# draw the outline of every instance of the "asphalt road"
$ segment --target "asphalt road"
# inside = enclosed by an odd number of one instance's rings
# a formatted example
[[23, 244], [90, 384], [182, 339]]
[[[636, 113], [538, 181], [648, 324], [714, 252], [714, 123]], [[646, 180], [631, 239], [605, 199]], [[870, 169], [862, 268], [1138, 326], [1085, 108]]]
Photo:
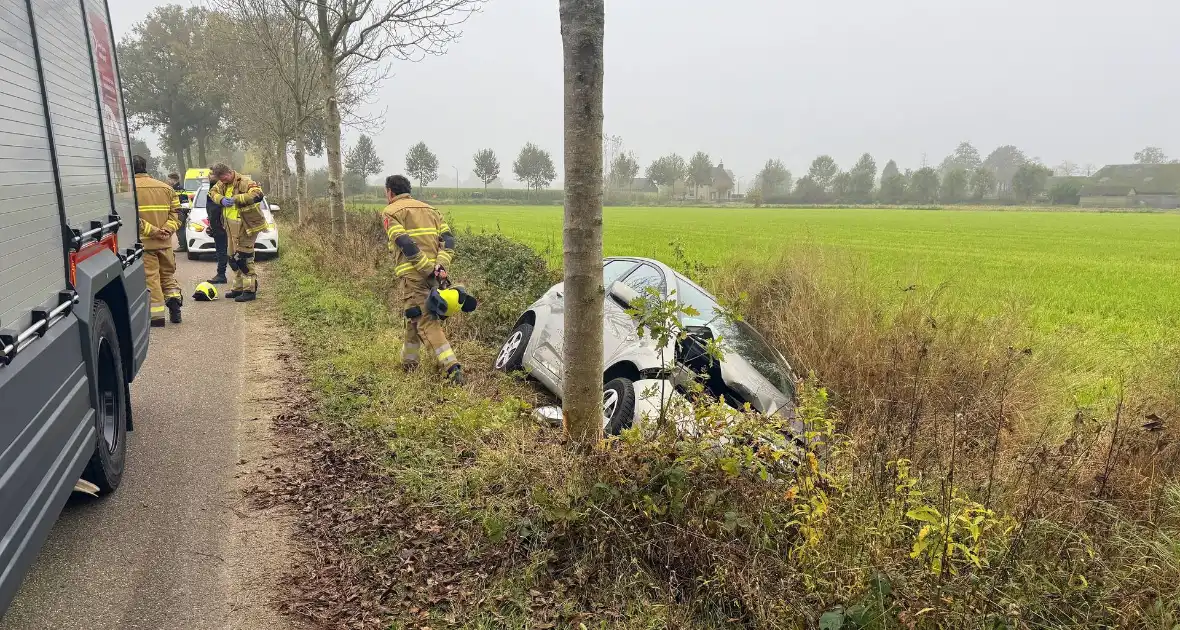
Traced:
[[177, 272], [185, 298], [182, 324], [152, 329], [149, 356], [131, 389], [135, 429], [129, 436], [127, 469], [119, 490], [100, 500], [75, 494], [65, 508], [15, 602], [0, 623], [1, 630], [121, 630], [240, 629], [256, 625], [235, 620], [234, 611], [242, 605], [233, 559], [241, 555], [235, 548], [235, 511], [240, 514], [241, 494], [235, 480], [243, 460], [239, 436], [243, 410], [243, 368], [246, 312], [263, 307], [262, 301], [241, 305], [225, 299], [203, 304], [189, 298], [194, 286], [215, 271], [212, 262], [189, 262], [180, 253]]

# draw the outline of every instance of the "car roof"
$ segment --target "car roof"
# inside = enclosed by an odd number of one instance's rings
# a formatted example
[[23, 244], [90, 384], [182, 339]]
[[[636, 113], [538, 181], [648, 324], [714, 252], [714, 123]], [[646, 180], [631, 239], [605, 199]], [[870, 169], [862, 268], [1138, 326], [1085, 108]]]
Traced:
[[604, 263], [616, 260], [650, 264], [655, 266], [660, 269], [665, 276], [671, 276], [677, 283], [684, 282], [689, 284], [694, 288], [707, 296], [715, 302], [719, 301], [714, 295], [672, 267], [658, 260], [650, 258], [630, 256], [611, 256], [609, 257], [604, 257]]
[[664, 270], [669, 270], [674, 271], [667, 265], [657, 260], [649, 258], [630, 256], [611, 256], [607, 257], [604, 257], [604, 262], [608, 262], [616, 260], [624, 261], [641, 262], [652, 264], [659, 267]]

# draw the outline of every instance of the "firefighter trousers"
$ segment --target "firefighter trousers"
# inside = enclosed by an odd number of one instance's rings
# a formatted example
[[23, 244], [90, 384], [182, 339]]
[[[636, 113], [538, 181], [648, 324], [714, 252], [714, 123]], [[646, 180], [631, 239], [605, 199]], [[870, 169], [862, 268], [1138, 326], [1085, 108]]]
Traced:
[[181, 289], [175, 277], [176, 261], [171, 245], [163, 249], [145, 250], [143, 256], [146, 279], [150, 295], [150, 315], [152, 320], [164, 320], [166, 313], [166, 301], [171, 298], [181, 298]]
[[258, 288], [254, 249], [257, 233], [248, 234], [246, 222], [235, 219], [225, 219], [225, 227], [228, 239], [227, 246], [228, 258], [227, 262], [234, 274], [231, 290], [238, 291], [257, 292]]
[[433, 357], [440, 370], [447, 372], [459, 363], [443, 330], [441, 321], [428, 314], [426, 308], [426, 302], [432, 288], [426, 279], [418, 277], [414, 271], [410, 276], [403, 277], [400, 281], [400, 291], [406, 320], [402, 353], [402, 361], [406, 366], [411, 367], [418, 364], [421, 351], [425, 345], [425, 350]]

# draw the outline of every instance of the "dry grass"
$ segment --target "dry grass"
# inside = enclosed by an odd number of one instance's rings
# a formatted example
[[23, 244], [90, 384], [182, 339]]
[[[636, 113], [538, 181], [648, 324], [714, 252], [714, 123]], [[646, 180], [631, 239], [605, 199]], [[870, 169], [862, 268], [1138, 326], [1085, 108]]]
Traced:
[[[447, 322], [473, 383], [465, 390], [438, 387], [427, 372], [405, 376], [394, 370], [399, 322], [383, 235], [375, 221], [354, 226], [348, 235], [330, 235], [319, 220], [291, 233], [294, 248], [284, 259], [284, 310], [300, 340], [317, 398], [313, 415], [328, 440], [361, 442], [369, 499], [353, 494], [334, 508], [335, 519], [356, 524], [331, 558], [358, 564], [357, 579], [388, 575], [409, 554], [431, 557], [440, 538], [396, 531], [406, 519], [366, 520], [374, 502], [394, 494], [397, 510], [449, 530], [444, 556], [466, 549], [440, 576], [415, 572], [407, 588], [354, 590], [373, 624], [540, 628], [548, 624], [618, 627], [814, 627], [825, 612], [844, 611], [843, 627], [1171, 627], [1180, 621], [1180, 486], [1176, 485], [1179, 357], [1168, 352], [1144, 361], [1158, 368], [1112, 389], [1112, 396], [1063, 415], [1051, 357], [1029, 348], [1017, 314], [986, 318], [945, 314], [937, 292], [912, 291], [900, 308], [883, 309], [857, 274], [823, 258], [779, 259], [752, 268], [686, 269], [724, 296], [748, 295], [744, 310], [751, 322], [830, 390], [803, 386], [802, 409], [815, 426], [833, 422], [846, 439], [831, 438], [813, 465], [783, 471], [768, 451], [750, 446], [774, 435], [758, 417], [721, 430], [731, 446], [718, 450], [715, 442], [633, 434], [586, 458], [571, 456], [556, 430], [533, 423], [526, 410], [541, 399], [534, 388], [488, 371], [493, 345], [535, 289], [553, 280], [540, 258], [507, 242], [470, 237], [463, 275], [483, 301], [483, 318]], [[950, 524], [979, 517], [984, 531], [973, 541], [963, 528], [950, 535], [980, 562], [963, 555], [910, 555], [923, 536], [922, 511], [934, 509]], [[330, 597], [333, 590], [309, 588], [315, 597]]]
[[878, 291], [846, 260], [834, 260], [815, 250], [771, 260], [754, 270], [741, 264], [709, 271], [703, 281], [729, 300], [747, 300], [746, 317], [778, 347], [785, 350], [798, 370], [814, 373], [832, 392], [843, 430], [855, 437], [862, 450], [863, 469], [879, 480], [887, 462], [903, 457], [913, 461], [917, 470], [942, 477], [953, 476], [955, 483], [997, 507], [1026, 506], [1031, 487], [1047, 487], [1074, 500], [1103, 497], [1158, 503], [1161, 481], [1180, 472], [1180, 432], [1175, 419], [1180, 418], [1180, 356], [1175, 348], [1141, 360], [1139, 370], [1082, 406], [1063, 382], [1063, 357], [1052, 348], [1034, 346], [1018, 311], [992, 316], [966, 315], [943, 307], [944, 289], [907, 288], [899, 306], [882, 307]]

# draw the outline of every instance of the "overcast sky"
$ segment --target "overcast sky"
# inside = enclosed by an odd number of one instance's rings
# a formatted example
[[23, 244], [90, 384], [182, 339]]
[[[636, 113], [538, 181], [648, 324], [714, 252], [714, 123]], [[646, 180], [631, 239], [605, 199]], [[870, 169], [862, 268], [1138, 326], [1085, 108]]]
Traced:
[[[702, 149], [747, 182], [767, 158], [781, 158], [797, 176], [817, 154], [830, 153], [846, 169], [866, 150], [882, 165], [892, 157], [903, 168], [938, 162], [962, 140], [971, 141], [984, 156], [999, 144], [1014, 144], [1051, 166], [1068, 159], [1079, 164], [1129, 162], [1134, 152], [1150, 144], [1180, 156], [1180, 37], [1180, 2], [1172, 0], [836, 0], [820, 1], [756, 0], [607, 0], [606, 26], [605, 131], [621, 136], [643, 165], [672, 150], [686, 157]], [[385, 125], [373, 136], [388, 171], [402, 170], [407, 147], [422, 139], [440, 156], [440, 186], [454, 181], [454, 165], [466, 180], [475, 150], [491, 146], [499, 155], [504, 176], [524, 141], [532, 141], [553, 153], [561, 180], [562, 128], [562, 66], [557, 0], [492, 0], [465, 25], [463, 37], [442, 57], [395, 65], [374, 109], [387, 111]], [[154, 0], [108, 0], [119, 39], [161, 2]]]

